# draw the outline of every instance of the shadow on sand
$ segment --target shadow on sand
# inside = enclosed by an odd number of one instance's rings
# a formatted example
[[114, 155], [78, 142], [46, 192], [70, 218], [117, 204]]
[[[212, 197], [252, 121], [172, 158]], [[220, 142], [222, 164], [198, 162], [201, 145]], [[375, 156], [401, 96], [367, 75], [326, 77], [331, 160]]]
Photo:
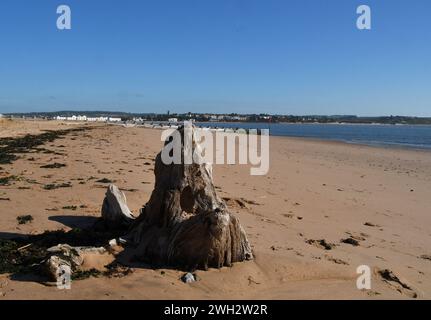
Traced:
[[[110, 240], [117, 239], [127, 233], [125, 229], [113, 231], [105, 227], [104, 221], [100, 218], [85, 216], [58, 215], [49, 217], [49, 220], [58, 222], [73, 229], [69, 231], [62, 230], [46, 231], [41, 234], [22, 234], [10, 232], [0, 232], [0, 274], [10, 274], [10, 279], [17, 281], [31, 282], [35, 282], [52, 285], [51, 281], [46, 275], [42, 266], [44, 261], [49, 258], [52, 254], [47, 251], [48, 248], [61, 244], [67, 244], [73, 247], [107, 247]], [[110, 265], [106, 266], [108, 272], [92, 272], [84, 273], [84, 277], [77, 278], [82, 279], [94, 275], [98, 276], [118, 274], [118, 270], [126, 270], [125, 274], [128, 274], [130, 268], [150, 269], [161, 268], [171, 269], [166, 266], [152, 265], [142, 262], [135, 258], [134, 253], [134, 249], [130, 247], [125, 247], [123, 251], [114, 255], [115, 259]]]
[[90, 216], [85, 216], [63, 215], [58, 215], [56, 216], [51, 216], [48, 218], [50, 221], [54, 221], [62, 224], [70, 228], [75, 228], [86, 229], [90, 228], [95, 225], [99, 218]]

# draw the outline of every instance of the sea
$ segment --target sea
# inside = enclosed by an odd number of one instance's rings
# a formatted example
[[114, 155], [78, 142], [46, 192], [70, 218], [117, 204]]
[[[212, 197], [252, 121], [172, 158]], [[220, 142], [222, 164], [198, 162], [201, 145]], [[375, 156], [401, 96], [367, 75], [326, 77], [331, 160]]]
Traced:
[[275, 136], [281, 136], [309, 138], [336, 141], [357, 144], [386, 147], [411, 148], [431, 151], [431, 125], [397, 125], [375, 124], [304, 124], [278, 123], [243, 123], [221, 122], [207, 122], [203, 123], [197, 123], [197, 125], [203, 127], [257, 129], [269, 129], [270, 135]]

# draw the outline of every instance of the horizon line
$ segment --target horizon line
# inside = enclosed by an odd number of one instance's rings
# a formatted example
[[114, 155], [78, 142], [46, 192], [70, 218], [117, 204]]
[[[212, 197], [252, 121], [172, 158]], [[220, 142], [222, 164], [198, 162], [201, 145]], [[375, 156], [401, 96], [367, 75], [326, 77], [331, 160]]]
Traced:
[[388, 118], [393, 117], [416, 118], [425, 118], [423, 119], [431, 118], [431, 116], [424, 116], [392, 115], [378, 115], [374, 116], [368, 115], [342, 114], [281, 114], [259, 113], [238, 113], [234, 112], [228, 113], [200, 112], [172, 112], [168, 113], [146, 112], [117, 111], [99, 110], [61, 110], [57, 111], [41, 111], [19, 112], [14, 112], [0, 113], [4, 115], [15, 115], [22, 114], [20, 115], [33, 114], [44, 114], [67, 113], [100, 113], [119, 114], [142, 115], [183, 115], [187, 114], [206, 115], [204, 114], [213, 115], [232, 115], [247, 116], [254, 115], [277, 116], [282, 116], [305, 117], [345, 117], [368, 118]]

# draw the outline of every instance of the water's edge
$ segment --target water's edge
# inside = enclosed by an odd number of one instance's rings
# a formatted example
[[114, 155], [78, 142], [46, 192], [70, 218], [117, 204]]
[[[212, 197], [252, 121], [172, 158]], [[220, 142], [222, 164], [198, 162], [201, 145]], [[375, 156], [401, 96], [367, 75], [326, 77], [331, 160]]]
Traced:
[[204, 123], [197, 123], [198, 126], [203, 127], [231, 128], [236, 129], [240, 128], [247, 129], [270, 129], [270, 136], [285, 137], [289, 137], [314, 140], [338, 142], [355, 145], [359, 145], [384, 148], [431, 151], [431, 126], [420, 125], [416, 126], [408, 125], [380, 125], [322, 124], [295, 124], [279, 123], [275, 124], [261, 123], [232, 123], [218, 122], [210, 123], [206, 122]]

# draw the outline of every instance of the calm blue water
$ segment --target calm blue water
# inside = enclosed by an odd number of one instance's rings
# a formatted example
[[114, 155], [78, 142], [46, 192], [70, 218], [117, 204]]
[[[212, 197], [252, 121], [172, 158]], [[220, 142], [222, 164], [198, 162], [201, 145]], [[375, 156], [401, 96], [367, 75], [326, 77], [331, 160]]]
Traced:
[[405, 147], [431, 150], [431, 126], [425, 125], [359, 125], [337, 124], [278, 124], [258, 123], [232, 123], [216, 122], [214, 123], [198, 123], [199, 126], [208, 126], [224, 128], [264, 129], [270, 129], [270, 135], [277, 136], [284, 136], [313, 138], [346, 142], [351, 143], [379, 146]]

